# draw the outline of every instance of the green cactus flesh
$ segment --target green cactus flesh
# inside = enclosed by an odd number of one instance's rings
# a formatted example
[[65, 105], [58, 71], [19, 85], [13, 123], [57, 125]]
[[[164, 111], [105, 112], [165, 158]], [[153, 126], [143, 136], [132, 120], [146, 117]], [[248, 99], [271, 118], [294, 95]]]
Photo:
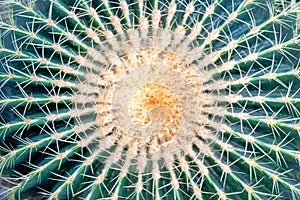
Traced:
[[0, 44], [0, 178], [2, 182], [0, 197], [8, 200], [35, 197], [39, 199], [143, 199], [147, 200], [198, 199], [300, 199], [300, 44], [299, 25], [300, 3], [268, 0], [116, 0], [1, 0]]

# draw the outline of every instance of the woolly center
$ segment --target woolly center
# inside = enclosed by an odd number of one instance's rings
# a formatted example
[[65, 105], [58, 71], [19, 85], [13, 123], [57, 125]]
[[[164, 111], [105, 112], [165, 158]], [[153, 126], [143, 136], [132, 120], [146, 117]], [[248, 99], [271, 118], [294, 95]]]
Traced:
[[169, 142], [179, 129], [182, 119], [181, 106], [177, 97], [173, 94], [172, 90], [165, 86], [158, 84], [152, 83], [148, 83], [138, 89], [134, 94], [131, 99], [128, 106], [128, 112], [131, 119], [136, 125], [141, 127], [146, 126], [153, 127], [152, 133], [156, 135], [158, 140], [163, 143], [163, 142]]

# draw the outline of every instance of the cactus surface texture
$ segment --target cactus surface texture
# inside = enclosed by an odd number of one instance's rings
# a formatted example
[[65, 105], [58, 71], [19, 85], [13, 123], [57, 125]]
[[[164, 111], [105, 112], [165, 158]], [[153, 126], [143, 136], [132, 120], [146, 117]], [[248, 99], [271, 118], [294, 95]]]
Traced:
[[275, 199], [300, 200], [300, 40], [299, 27], [300, 3], [296, 1], [262, 0], [0, 0], [0, 185], [0, 198], [10, 200], [32, 198], [54, 200], [79, 199], [93, 200], [97, 199], [178, 200], [200, 199], [207, 200], [221, 199], [246, 200]]

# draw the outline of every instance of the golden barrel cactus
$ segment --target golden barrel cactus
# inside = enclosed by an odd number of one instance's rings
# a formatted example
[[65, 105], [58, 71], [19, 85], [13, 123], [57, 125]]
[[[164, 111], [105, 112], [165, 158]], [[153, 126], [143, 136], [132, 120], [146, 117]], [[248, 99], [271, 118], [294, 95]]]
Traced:
[[58, 200], [71, 199], [134, 199], [138, 200], [237, 199], [300, 199], [300, 44], [299, 25], [300, 3], [269, 0], [85, 0], [0, 0], [0, 7], [0, 114], [0, 177], [2, 181], [0, 197], [8, 200], [34, 197], [38, 199]]

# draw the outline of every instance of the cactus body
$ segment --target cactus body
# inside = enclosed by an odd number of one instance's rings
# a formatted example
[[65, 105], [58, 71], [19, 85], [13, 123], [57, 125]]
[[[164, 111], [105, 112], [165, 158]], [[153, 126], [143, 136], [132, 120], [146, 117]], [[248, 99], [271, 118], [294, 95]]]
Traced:
[[11, 15], [2, 15], [0, 23], [1, 44], [0, 49], [0, 139], [0, 178], [10, 186], [3, 186], [0, 196], [9, 199], [23, 199], [34, 196], [50, 200], [77, 199], [239, 199], [300, 199], [300, 39], [298, 23], [300, 4], [295, 1], [290, 5], [271, 0], [204, 0], [165, 0], [134, 1], [124, 0], [113, 1], [101, 0], [51, 0], [47, 1], [9, 0], [0, 2], [1, 8], [8, 8]]

